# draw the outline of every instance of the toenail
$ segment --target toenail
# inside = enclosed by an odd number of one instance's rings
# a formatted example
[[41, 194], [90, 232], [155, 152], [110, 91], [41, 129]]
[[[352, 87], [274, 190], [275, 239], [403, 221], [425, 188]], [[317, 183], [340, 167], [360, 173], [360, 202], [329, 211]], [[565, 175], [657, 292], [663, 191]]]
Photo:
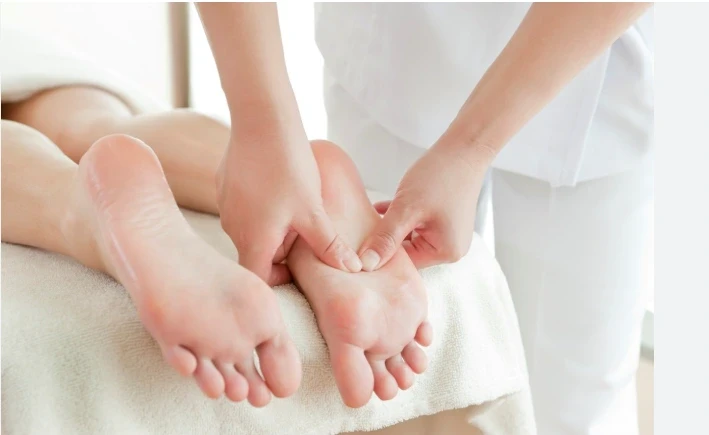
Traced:
[[361, 258], [362, 268], [366, 271], [373, 271], [376, 267], [380, 261], [380, 257], [377, 252], [371, 249], [367, 249], [363, 254]]

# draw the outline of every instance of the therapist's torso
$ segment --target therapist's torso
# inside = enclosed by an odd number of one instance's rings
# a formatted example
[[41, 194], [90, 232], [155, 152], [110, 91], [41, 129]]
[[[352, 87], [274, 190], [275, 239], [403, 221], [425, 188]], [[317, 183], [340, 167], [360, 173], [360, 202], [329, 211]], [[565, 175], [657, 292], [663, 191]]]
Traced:
[[[374, 120], [401, 139], [421, 148], [429, 148], [446, 129], [474, 87], [512, 36], [532, 3], [315, 3], [315, 36], [328, 72]], [[651, 9], [602, 55], [584, 70], [546, 107], [512, 138], [494, 162], [495, 167], [548, 181], [553, 185], [566, 185], [623, 171], [651, 156], [654, 116], [652, 14]]]

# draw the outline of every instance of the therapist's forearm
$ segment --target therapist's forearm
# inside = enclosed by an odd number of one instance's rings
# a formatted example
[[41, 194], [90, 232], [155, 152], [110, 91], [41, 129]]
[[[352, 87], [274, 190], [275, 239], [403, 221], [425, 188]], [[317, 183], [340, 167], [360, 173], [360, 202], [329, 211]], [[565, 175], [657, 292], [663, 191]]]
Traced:
[[293, 91], [287, 73], [278, 19], [276, 3], [195, 3], [215, 60], [231, 116], [232, 129], [244, 130], [245, 134], [288, 133], [295, 130], [304, 130]]
[[454, 143], [463, 147], [483, 164], [489, 164], [509, 140], [535, 115], [559, 93], [565, 85], [601, 54], [650, 7], [653, 3], [535, 3], [531, 7], [523, 21], [507, 45], [480, 81], [448, 129], [439, 142]]

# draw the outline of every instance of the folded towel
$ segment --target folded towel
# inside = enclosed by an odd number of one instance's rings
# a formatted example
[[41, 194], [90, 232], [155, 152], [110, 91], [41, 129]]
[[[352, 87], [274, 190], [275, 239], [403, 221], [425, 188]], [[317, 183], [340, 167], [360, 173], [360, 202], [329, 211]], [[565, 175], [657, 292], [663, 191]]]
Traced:
[[[139, 322], [138, 316], [124, 288], [106, 275], [90, 270], [63, 255], [2, 243], [2, 434], [85, 434], [332, 434], [392, 428], [397, 434], [414, 433], [409, 421], [421, 416], [433, 416], [429, 423], [444, 432], [415, 429], [419, 433], [471, 433], [518, 435], [536, 434], [521, 339], [514, 309], [502, 271], [477, 235], [467, 256], [456, 264], [426, 269], [421, 272], [429, 293], [429, 317], [434, 329], [434, 342], [427, 350], [430, 361], [427, 373], [417, 377], [415, 385], [387, 403], [374, 397], [368, 405], [357, 410], [344, 407], [331, 372], [327, 350], [308, 303], [292, 284], [276, 288], [283, 318], [300, 352], [304, 369], [301, 389], [289, 399], [276, 399], [264, 409], [204, 397], [192, 380], [179, 377], [162, 359], [158, 347]], [[17, 101], [41, 90], [69, 84], [95, 85], [117, 94], [138, 112], [162, 109], [119, 78], [69, 50], [4, 28], [2, 32], [2, 101]], [[224, 255], [236, 259], [236, 251], [215, 216], [183, 211], [197, 232]]]

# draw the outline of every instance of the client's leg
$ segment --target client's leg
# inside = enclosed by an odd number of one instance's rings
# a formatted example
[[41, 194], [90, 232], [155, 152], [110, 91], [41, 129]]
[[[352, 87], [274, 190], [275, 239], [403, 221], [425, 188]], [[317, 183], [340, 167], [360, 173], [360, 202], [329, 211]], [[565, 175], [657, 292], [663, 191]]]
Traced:
[[1, 223], [2, 241], [12, 243], [38, 247], [67, 255], [72, 255], [64, 238], [61, 223], [66, 211], [66, 205], [69, 201], [69, 190], [67, 186], [72, 184], [76, 173], [77, 165], [66, 156], [46, 137], [37, 131], [19, 123], [2, 119], [1, 127], [2, 162], [0, 171], [2, 175], [2, 189], [1, 193], [2, 209]]
[[[427, 310], [426, 290], [416, 268], [401, 248], [388, 264], [377, 272], [353, 274], [340, 272], [320, 262], [307, 245], [298, 238], [288, 257], [288, 263], [295, 280], [310, 302], [329, 348], [335, 377], [343, 399], [348, 406], [357, 407], [366, 405], [373, 391], [383, 400], [392, 399], [399, 388], [406, 389], [412, 385], [414, 373], [423, 373], [427, 364], [426, 356], [416, 343], [428, 345], [432, 338], [431, 326], [426, 322]], [[343, 151], [329, 142], [313, 141], [313, 147], [320, 171], [325, 206], [338, 231], [353, 246], [358, 246], [380, 218], [368, 200], [364, 186], [353, 163]]]
[[[274, 293], [255, 276], [221, 255], [194, 233], [178, 209], [155, 154], [141, 142], [126, 136], [108, 136], [96, 142], [77, 165], [61, 153], [48, 138], [27, 126], [2, 120], [2, 241], [38, 247], [72, 256], [87, 266], [107, 272], [125, 286], [136, 306], [143, 323], [159, 344], [167, 360], [182, 374], [193, 374], [203, 391], [210, 397], [216, 397], [225, 392], [232, 401], [247, 398], [256, 406], [266, 405], [272, 394], [281, 397], [291, 395], [298, 387], [301, 377], [299, 358], [281, 319]], [[253, 349], [258, 353], [265, 382], [254, 367]]]
[[159, 159], [167, 180], [178, 204], [183, 207], [214, 214], [218, 213], [217, 207], [215, 174], [229, 139], [230, 129], [222, 123], [207, 116], [188, 110], [172, 110], [159, 113], [134, 115], [120, 99], [104, 90], [88, 87], [63, 87], [42, 92], [20, 103], [4, 106], [3, 117], [32, 127], [41, 132], [57, 145], [69, 158], [78, 163], [82, 156], [96, 140], [110, 134], [125, 134], [138, 138], [152, 148]]
[[[178, 205], [185, 208], [217, 215], [216, 173], [229, 140], [230, 130], [227, 125], [197, 112], [183, 109], [148, 114], [134, 115], [122, 100], [108, 92], [97, 88], [79, 86], [58, 88], [45, 91], [19, 103], [4, 105], [3, 110], [4, 117], [32, 127], [41, 132], [57, 145], [69, 157], [77, 163], [95, 141], [109, 134], [125, 134], [139, 139], [152, 148], [160, 161], [168, 183]], [[284, 266], [271, 276], [270, 285], [279, 285], [290, 281], [290, 274]]]

